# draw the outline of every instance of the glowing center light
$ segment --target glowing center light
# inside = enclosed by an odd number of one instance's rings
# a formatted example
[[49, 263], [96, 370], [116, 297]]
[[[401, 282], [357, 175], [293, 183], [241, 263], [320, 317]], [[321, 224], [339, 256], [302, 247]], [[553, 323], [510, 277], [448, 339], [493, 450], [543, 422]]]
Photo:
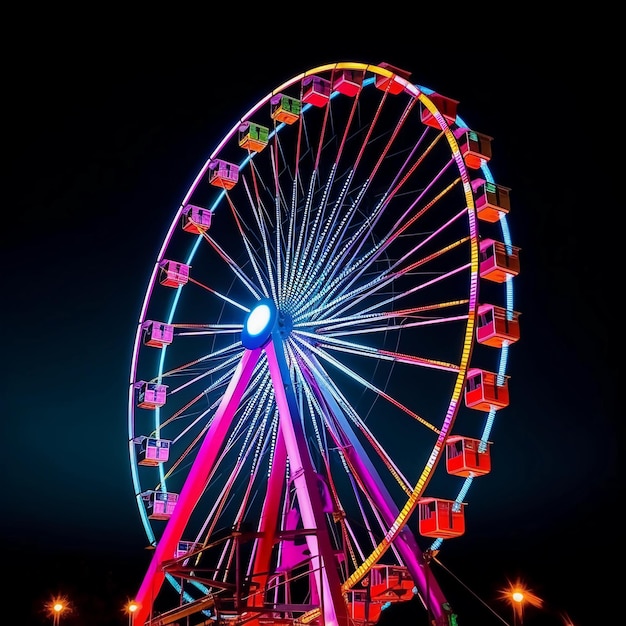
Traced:
[[246, 325], [246, 329], [250, 335], [255, 336], [262, 332], [267, 326], [271, 318], [271, 314], [269, 306], [265, 304], [261, 304], [252, 311], [247, 320]]
[[271, 339], [272, 333], [278, 319], [278, 311], [274, 302], [268, 298], [256, 303], [249, 313], [243, 325], [241, 339], [245, 348], [250, 349], [255, 349], [260, 348], [267, 344]]
[[517, 591], [512, 594], [512, 598], [515, 602], [520, 603], [522, 602], [524, 598], [524, 594], [521, 592]]

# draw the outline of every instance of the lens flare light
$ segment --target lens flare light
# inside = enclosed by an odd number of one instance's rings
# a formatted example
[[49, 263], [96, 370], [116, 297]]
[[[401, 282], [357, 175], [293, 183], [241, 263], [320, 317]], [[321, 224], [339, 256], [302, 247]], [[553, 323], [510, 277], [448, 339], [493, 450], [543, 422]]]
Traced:
[[524, 609], [524, 605], [528, 604], [536, 608], [543, 608], [543, 600], [531, 591], [519, 577], [515, 582], [508, 581], [507, 587], [501, 589], [499, 599], [506, 601], [511, 605], [513, 612], [513, 622], [514, 626], [523, 626]]
[[47, 614], [53, 618], [53, 625], [58, 626], [60, 623], [61, 613], [71, 613], [71, 607], [67, 597], [59, 595], [52, 598], [51, 601], [46, 604]]

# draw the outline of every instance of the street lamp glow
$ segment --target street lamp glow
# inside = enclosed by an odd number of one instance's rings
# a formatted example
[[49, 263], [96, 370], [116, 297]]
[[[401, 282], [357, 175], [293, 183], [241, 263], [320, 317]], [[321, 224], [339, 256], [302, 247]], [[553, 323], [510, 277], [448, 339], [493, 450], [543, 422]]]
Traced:
[[524, 600], [524, 595], [522, 591], [514, 591], [511, 596], [513, 601], [517, 602], [518, 603], [522, 603]]
[[60, 622], [61, 614], [65, 612], [71, 612], [71, 608], [67, 599], [61, 596], [57, 596], [50, 601], [47, 605], [48, 614], [53, 618], [53, 626], [59, 626]]
[[524, 606], [527, 603], [536, 608], [541, 608], [543, 605], [543, 600], [530, 591], [520, 579], [513, 583], [509, 582], [507, 587], [500, 590], [500, 599], [507, 601], [511, 605], [513, 613], [513, 626], [523, 626]]
[[128, 615], [128, 622], [129, 626], [132, 626], [133, 622], [134, 614], [139, 608], [139, 604], [134, 601], [129, 601], [125, 607], [125, 611]]

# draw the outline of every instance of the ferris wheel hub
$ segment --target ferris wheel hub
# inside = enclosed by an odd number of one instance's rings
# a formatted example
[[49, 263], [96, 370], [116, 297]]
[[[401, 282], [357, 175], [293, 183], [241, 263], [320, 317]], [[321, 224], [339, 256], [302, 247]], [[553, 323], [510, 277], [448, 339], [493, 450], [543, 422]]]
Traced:
[[270, 299], [262, 299], [250, 311], [245, 320], [242, 332], [242, 344], [249, 349], [255, 349], [263, 346], [270, 341], [273, 331], [277, 330], [284, 339], [292, 329], [292, 320], [290, 315], [285, 312], [279, 311], [275, 303]]

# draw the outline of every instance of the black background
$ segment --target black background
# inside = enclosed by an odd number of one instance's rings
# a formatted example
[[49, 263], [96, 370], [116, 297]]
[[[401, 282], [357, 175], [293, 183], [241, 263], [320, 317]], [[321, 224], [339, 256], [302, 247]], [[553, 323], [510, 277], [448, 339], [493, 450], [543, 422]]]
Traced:
[[[514, 243], [521, 248], [522, 271], [515, 284], [523, 338], [510, 349], [512, 403], [499, 423], [493, 454], [494, 472], [481, 483], [467, 512], [471, 533], [447, 543], [439, 558], [449, 571], [432, 569], [441, 584], [458, 599], [459, 626], [487, 626], [512, 620], [510, 608], [498, 598], [498, 590], [520, 577], [545, 602], [543, 610], [527, 608], [524, 624], [565, 624], [563, 613], [577, 626], [609, 623], [615, 609], [612, 561], [620, 532], [617, 463], [618, 310], [620, 302], [615, 243], [617, 202], [606, 189], [597, 137], [609, 132], [600, 77], [609, 61], [590, 46], [585, 15], [550, 24], [510, 8], [506, 17], [473, 9], [460, 16], [432, 6], [417, 9], [418, 19], [379, 6], [376, 13], [300, 6], [298, 19], [286, 4], [238, 12], [220, 7], [134, 16], [94, 8], [92, 14], [62, 15], [57, 10], [18, 17], [4, 27], [21, 35], [22, 44], [4, 52], [3, 226], [1, 230], [3, 279], [2, 474], [5, 479], [1, 523], [4, 563], [3, 611], [20, 624], [49, 624], [43, 605], [57, 592], [69, 596], [75, 611], [61, 619], [66, 624], [124, 624], [123, 603], [137, 591], [149, 558], [132, 491], [126, 439], [126, 394], [135, 326], [151, 268], [172, 215], [202, 164], [226, 131], [260, 98], [296, 73], [334, 61], [388, 62], [412, 72], [412, 80], [460, 101], [459, 112], [474, 129], [494, 137], [491, 168], [498, 182], [511, 187], [512, 209], [509, 222]], [[427, 623], [418, 611], [384, 615], [385, 623]]]

